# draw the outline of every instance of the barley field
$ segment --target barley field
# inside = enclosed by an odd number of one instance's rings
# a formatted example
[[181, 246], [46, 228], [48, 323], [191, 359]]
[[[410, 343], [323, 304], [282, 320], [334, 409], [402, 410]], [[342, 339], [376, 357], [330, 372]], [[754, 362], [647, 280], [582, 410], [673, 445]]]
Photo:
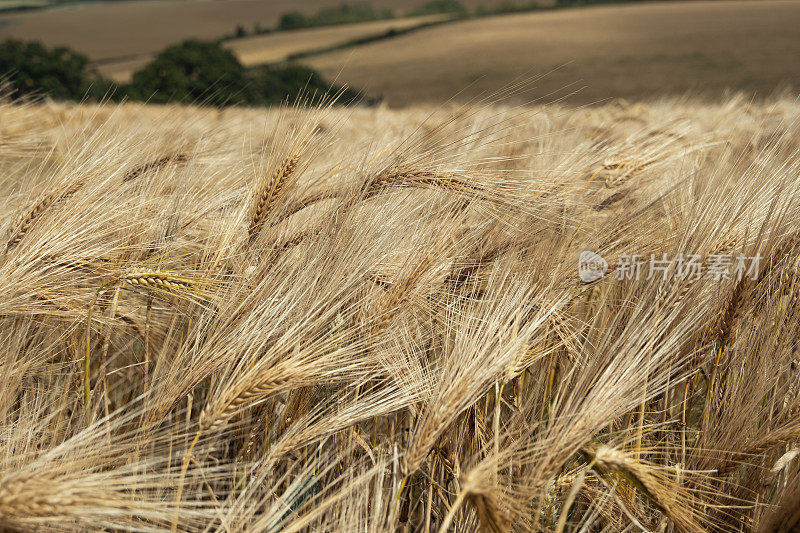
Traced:
[[0, 269], [0, 525], [3, 531], [796, 531], [800, 522], [798, 300], [800, 253], [800, 104], [788, 97], [757, 103], [734, 95], [716, 105], [683, 98], [634, 105], [621, 100], [597, 107], [480, 105], [358, 109], [317, 106], [261, 110], [124, 105], [0, 104], [0, 195], [3, 256]]

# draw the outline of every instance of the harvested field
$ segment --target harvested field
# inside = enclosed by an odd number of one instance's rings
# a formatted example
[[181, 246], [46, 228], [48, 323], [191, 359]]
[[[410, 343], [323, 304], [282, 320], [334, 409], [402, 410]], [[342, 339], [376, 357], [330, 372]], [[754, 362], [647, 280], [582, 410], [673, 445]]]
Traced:
[[[355, 39], [380, 35], [392, 30], [401, 30], [448, 19], [443, 16], [425, 16], [394, 19], [390, 20], [330, 26], [272, 33], [227, 41], [223, 46], [232, 51], [243, 65], [247, 67], [283, 61], [295, 54], [313, 51], [344, 44]], [[100, 73], [120, 83], [128, 82], [133, 72], [145, 65], [151, 59], [151, 55], [125, 59], [104, 61], [97, 66]]]
[[225, 43], [225, 47], [234, 52], [245, 66], [249, 66], [280, 61], [293, 54], [311, 51], [345, 43], [354, 39], [379, 35], [392, 30], [400, 30], [437, 21], [446, 20], [447, 16], [425, 16], [352, 24], [297, 30], [238, 39]]
[[[282, 61], [294, 54], [316, 50], [346, 43], [354, 39], [379, 35], [393, 29], [398, 30], [447, 19], [441, 16], [426, 16], [394, 19], [390, 20], [331, 26], [279, 32], [231, 40], [225, 43], [224, 47], [232, 51], [246, 67]], [[148, 54], [140, 57], [103, 61], [97, 66], [100, 73], [118, 82], [128, 82], [133, 72], [145, 65], [152, 58]]]
[[[184, 0], [140, 0], [82, 3], [49, 9], [0, 15], [0, 39], [11, 37], [28, 40], [38, 40], [50, 46], [67, 46], [97, 61], [155, 54], [167, 46], [189, 38], [212, 39], [231, 34], [239, 23], [251, 31], [256, 23], [266, 28], [275, 26], [282, 14], [295, 10], [312, 13], [323, 7], [342, 3], [329, 0], [212, 0], [205, 1]], [[392, 9], [401, 14], [422, 4], [425, 0], [369, 0], [375, 7]], [[466, 5], [499, 4], [503, 0], [467, 0]]]
[[669, 2], [613, 5], [539, 13], [518, 14], [473, 20], [432, 28], [388, 41], [378, 42], [305, 60], [329, 76], [341, 74], [340, 79], [375, 96], [383, 96], [390, 105], [406, 105], [421, 101], [441, 102], [458, 94], [457, 100], [466, 101], [501, 90], [514, 79], [538, 80], [521, 90], [516, 102], [542, 99], [547, 102], [580, 91], [568, 100], [579, 105], [617, 97], [632, 99], [689, 93], [697, 96], [719, 98], [727, 88], [766, 96], [779, 89], [800, 87], [800, 37], [800, 2], [789, 0]]

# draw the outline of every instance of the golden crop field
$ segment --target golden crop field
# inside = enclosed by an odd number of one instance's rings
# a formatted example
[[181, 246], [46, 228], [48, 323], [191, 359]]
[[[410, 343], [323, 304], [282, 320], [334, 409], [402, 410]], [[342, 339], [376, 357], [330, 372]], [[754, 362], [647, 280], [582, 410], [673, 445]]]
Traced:
[[223, 46], [234, 52], [241, 62], [246, 66], [277, 62], [285, 59], [292, 54], [310, 51], [341, 44], [357, 38], [378, 35], [393, 29], [399, 30], [437, 21], [446, 20], [448, 16], [432, 15], [353, 24], [340, 25], [306, 29], [262, 35], [233, 40]]
[[653, 95], [689, 93], [717, 98], [727, 89], [759, 92], [763, 96], [785, 86], [800, 88], [800, 2], [792, 0], [764, 0], [760, 1], [712, 1], [627, 4], [483, 18], [432, 28], [394, 39], [305, 60], [310, 65], [374, 96], [383, 96], [390, 105], [404, 105], [421, 101], [441, 102], [458, 94], [462, 101], [486, 95], [502, 89], [517, 76], [524, 80], [542, 77], [520, 93], [517, 102], [541, 99], [549, 102], [578, 90], [571, 103], [589, 103], [613, 97], [640, 98]]
[[[371, 22], [355, 23], [279, 32], [230, 40], [222, 46], [231, 50], [246, 67], [282, 61], [293, 54], [316, 50], [342, 44], [357, 38], [379, 35], [393, 29], [399, 30], [427, 23], [447, 19], [443, 15], [424, 16], [401, 18]], [[136, 57], [104, 62], [98, 66], [98, 72], [118, 82], [128, 82], [133, 72], [142, 67], [151, 59], [150, 54]]]
[[800, 322], [800, 103], [792, 96], [755, 103], [743, 95], [708, 103], [686, 98], [585, 107], [417, 106], [402, 110], [375, 108], [226, 109], [139, 105], [18, 104], [0, 100], [0, 420], [0, 528], [4, 531], [339, 532], [429, 531], [794, 532], [800, 523], [800, 370], [797, 351]]

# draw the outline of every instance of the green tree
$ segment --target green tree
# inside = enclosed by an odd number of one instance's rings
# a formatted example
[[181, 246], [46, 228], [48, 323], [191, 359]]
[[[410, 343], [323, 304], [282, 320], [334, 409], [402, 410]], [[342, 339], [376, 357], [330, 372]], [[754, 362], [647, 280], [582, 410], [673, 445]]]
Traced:
[[307, 15], [299, 11], [293, 11], [285, 14], [279, 19], [278, 30], [290, 30], [309, 27], [343, 24], [394, 18], [394, 13], [388, 9], [378, 10], [368, 3], [360, 2], [352, 4], [346, 3], [335, 6], [323, 7], [315, 15]]
[[394, 18], [391, 10], [377, 10], [371, 4], [362, 2], [351, 4], [342, 4], [338, 6], [327, 7], [321, 8], [313, 18], [313, 24], [318, 26], [323, 25], [330, 25], [359, 22]]
[[172, 46], [159, 53], [154, 60], [133, 75], [131, 84], [126, 89], [131, 98], [160, 103], [175, 101], [186, 103], [201, 103], [220, 105], [249, 102], [246, 71], [233, 54], [216, 43], [190, 40], [178, 45]]
[[311, 23], [306, 15], [299, 11], [292, 11], [281, 16], [278, 25], [278, 29], [283, 30], [290, 30], [308, 27]]
[[455, 14], [462, 16], [467, 16], [469, 12], [468, 8], [459, 0], [430, 0], [411, 13], [416, 15], [437, 14], [444, 13]]
[[101, 97], [111, 84], [98, 76], [88, 68], [89, 62], [85, 56], [72, 52], [65, 48], [48, 49], [38, 42], [24, 42], [17, 40], [7, 40], [0, 44], [0, 76], [7, 76], [14, 99], [42, 95], [46, 95], [56, 99], [65, 99], [78, 100], [88, 97]]
[[273, 104], [284, 102], [292, 103], [299, 98], [306, 96], [319, 99], [324, 94], [339, 94], [339, 103], [350, 104], [361, 96], [356, 92], [348, 89], [342, 90], [331, 86], [315, 70], [296, 64], [263, 67], [254, 71], [250, 89], [254, 99], [254, 103]]

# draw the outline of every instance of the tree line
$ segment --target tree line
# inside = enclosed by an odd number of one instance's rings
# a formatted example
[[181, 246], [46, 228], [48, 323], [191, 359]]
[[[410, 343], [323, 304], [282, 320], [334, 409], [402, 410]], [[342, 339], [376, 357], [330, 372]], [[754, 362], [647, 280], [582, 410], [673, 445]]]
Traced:
[[[13, 39], [0, 43], [0, 79], [11, 98], [28, 98], [46, 96], [61, 100], [133, 100], [160, 103], [170, 102], [199, 103], [211, 105], [269, 105], [293, 100], [302, 94], [317, 95], [336, 93], [341, 104], [367, 100], [358, 92], [333, 86], [314, 70], [294, 63], [245, 68], [231, 51], [222, 48], [221, 43], [232, 38], [245, 36], [249, 33], [240, 25], [234, 34], [215, 41], [191, 40], [169, 47], [160, 53], [148, 64], [134, 74], [130, 83], [117, 84], [105, 78], [92, 68], [87, 57], [63, 47], [48, 48], [37, 42], [25, 42]], [[257, 23], [254, 33], [392, 18], [396, 15], [390, 10], [377, 9], [367, 3], [345, 4], [334, 7], [324, 7], [312, 16], [296, 11], [283, 15], [275, 30], [263, 29]], [[450, 14], [454, 19], [539, 9], [547, 9], [537, 0], [513, 1], [470, 10], [459, 0], [429, 0], [407, 15]], [[569, 7], [589, 4], [645, 0], [555, 0], [553, 7]], [[398, 32], [391, 30], [378, 38], [390, 37]]]
[[317, 72], [307, 67], [293, 63], [251, 68], [245, 68], [232, 52], [221, 47], [219, 43], [191, 40], [166, 48], [144, 67], [133, 74], [131, 82], [126, 84], [116, 84], [100, 75], [91, 66], [87, 57], [63, 47], [49, 48], [37, 42], [26, 42], [11, 39], [0, 43], [0, 76], [4, 76], [7, 95], [15, 99], [28, 99], [46, 96], [58, 100], [90, 101], [111, 100], [131, 100], [157, 103], [176, 102], [221, 106], [230, 105], [269, 105], [293, 100], [300, 95], [338, 94], [341, 103], [350, 103], [359, 99], [360, 95], [355, 91], [332, 86]]

